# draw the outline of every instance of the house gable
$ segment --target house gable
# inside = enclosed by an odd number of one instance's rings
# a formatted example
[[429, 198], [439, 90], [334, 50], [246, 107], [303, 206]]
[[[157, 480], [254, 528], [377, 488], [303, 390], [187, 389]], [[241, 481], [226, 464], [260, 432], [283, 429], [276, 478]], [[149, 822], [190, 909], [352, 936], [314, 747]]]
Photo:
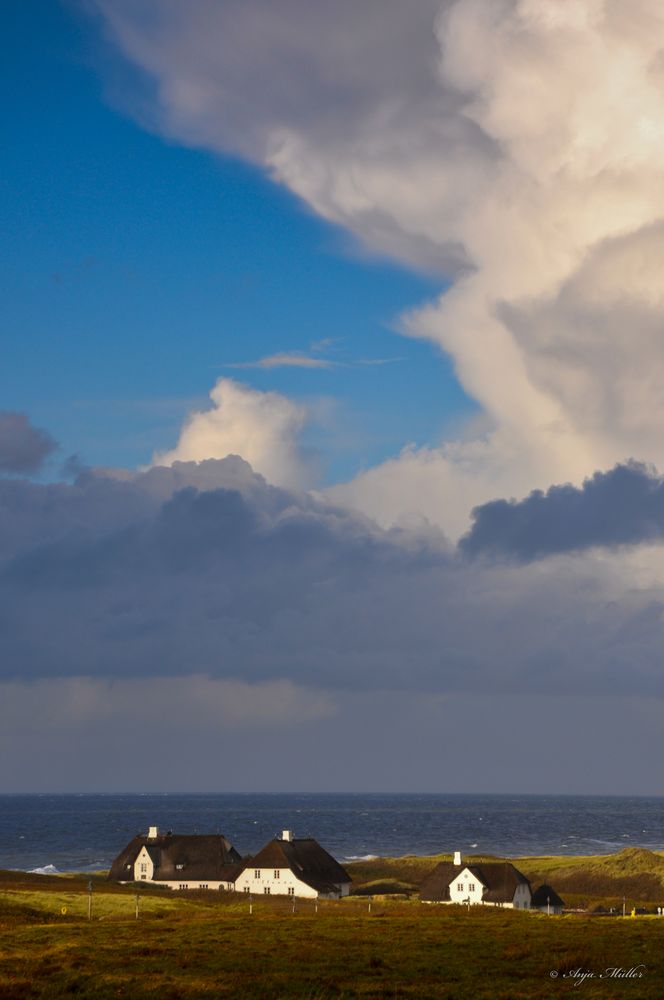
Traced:
[[465, 867], [451, 879], [448, 889], [450, 902], [465, 903], [481, 903], [486, 886], [477, 870], [469, 867]]
[[140, 849], [133, 864], [133, 881], [149, 881], [153, 879], [155, 868], [155, 859], [152, 857], [147, 845], [143, 844]]

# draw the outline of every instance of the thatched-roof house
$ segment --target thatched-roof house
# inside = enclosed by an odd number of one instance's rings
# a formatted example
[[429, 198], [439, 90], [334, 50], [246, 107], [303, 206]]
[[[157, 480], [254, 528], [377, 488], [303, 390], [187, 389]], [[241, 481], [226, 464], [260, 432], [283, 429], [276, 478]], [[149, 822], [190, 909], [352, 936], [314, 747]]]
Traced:
[[184, 835], [170, 833], [160, 834], [156, 826], [150, 828], [147, 835], [135, 836], [114, 861], [109, 873], [109, 879], [121, 882], [143, 881], [182, 890], [193, 889], [233, 889], [235, 876], [241, 869], [242, 857], [223, 835]]
[[285, 830], [280, 838], [274, 837], [255, 857], [246, 860], [235, 880], [236, 891], [269, 895], [284, 895], [313, 898], [337, 898], [348, 894], [351, 882], [351, 878], [342, 866], [313, 838], [294, 838], [290, 831]]
[[453, 862], [440, 862], [422, 884], [420, 890], [421, 901], [433, 903], [452, 903], [472, 905], [480, 904], [523, 909], [530, 909], [532, 895], [529, 880], [510, 862], [500, 860], [464, 864], [457, 852]]

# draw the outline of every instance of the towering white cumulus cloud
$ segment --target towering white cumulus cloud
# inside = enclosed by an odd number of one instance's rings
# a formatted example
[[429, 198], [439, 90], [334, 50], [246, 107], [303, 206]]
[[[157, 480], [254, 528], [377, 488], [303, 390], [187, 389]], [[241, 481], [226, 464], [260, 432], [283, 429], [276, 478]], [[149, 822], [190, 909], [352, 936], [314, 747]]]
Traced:
[[310, 471], [297, 444], [297, 437], [305, 421], [306, 410], [277, 392], [261, 392], [227, 378], [220, 378], [210, 393], [213, 405], [210, 409], [189, 414], [175, 449], [154, 455], [154, 465], [171, 465], [175, 462], [202, 461], [212, 458], [223, 458], [230, 454], [242, 455], [255, 470], [277, 485], [307, 485]]
[[664, 465], [664, 356], [662, 288], [658, 265], [664, 245], [664, 7], [654, 0], [422, 0], [414, 5], [395, 0], [342, 0], [334, 4], [289, 0], [202, 0], [192, 7], [175, 0], [95, 0], [115, 40], [152, 83], [149, 101], [157, 127], [192, 144], [238, 152], [264, 165], [323, 216], [349, 228], [369, 245], [454, 279], [440, 299], [404, 318], [404, 333], [433, 341], [453, 358], [459, 380], [484, 411], [478, 430], [463, 440], [404, 454], [339, 489], [337, 493], [387, 522], [405, 509], [420, 509], [454, 533], [462, 530], [472, 504], [592, 473], [630, 455]]

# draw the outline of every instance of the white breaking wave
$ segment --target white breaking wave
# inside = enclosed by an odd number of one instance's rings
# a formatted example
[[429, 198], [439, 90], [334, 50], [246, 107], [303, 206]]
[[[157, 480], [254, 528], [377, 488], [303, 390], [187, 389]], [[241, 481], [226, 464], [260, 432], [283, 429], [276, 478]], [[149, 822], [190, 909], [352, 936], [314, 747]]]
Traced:
[[53, 874], [60, 874], [59, 870], [52, 864], [49, 864], [42, 867], [39, 867], [29, 870], [29, 873], [46, 875]]

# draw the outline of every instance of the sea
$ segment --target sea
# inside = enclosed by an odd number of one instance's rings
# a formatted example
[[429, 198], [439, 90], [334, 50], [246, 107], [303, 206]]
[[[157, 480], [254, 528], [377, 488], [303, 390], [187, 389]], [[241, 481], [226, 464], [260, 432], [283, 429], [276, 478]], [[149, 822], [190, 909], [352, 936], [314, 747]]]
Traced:
[[108, 869], [113, 859], [136, 833], [145, 833], [150, 825], [178, 833], [223, 833], [242, 855], [253, 853], [284, 829], [315, 838], [341, 862], [381, 856], [426, 855], [459, 850], [468, 854], [484, 853], [513, 858], [541, 854], [570, 855], [608, 854], [629, 846], [664, 849], [664, 798], [530, 795], [413, 794], [168, 794], [0, 794], [0, 868], [36, 872], [89, 872]]

